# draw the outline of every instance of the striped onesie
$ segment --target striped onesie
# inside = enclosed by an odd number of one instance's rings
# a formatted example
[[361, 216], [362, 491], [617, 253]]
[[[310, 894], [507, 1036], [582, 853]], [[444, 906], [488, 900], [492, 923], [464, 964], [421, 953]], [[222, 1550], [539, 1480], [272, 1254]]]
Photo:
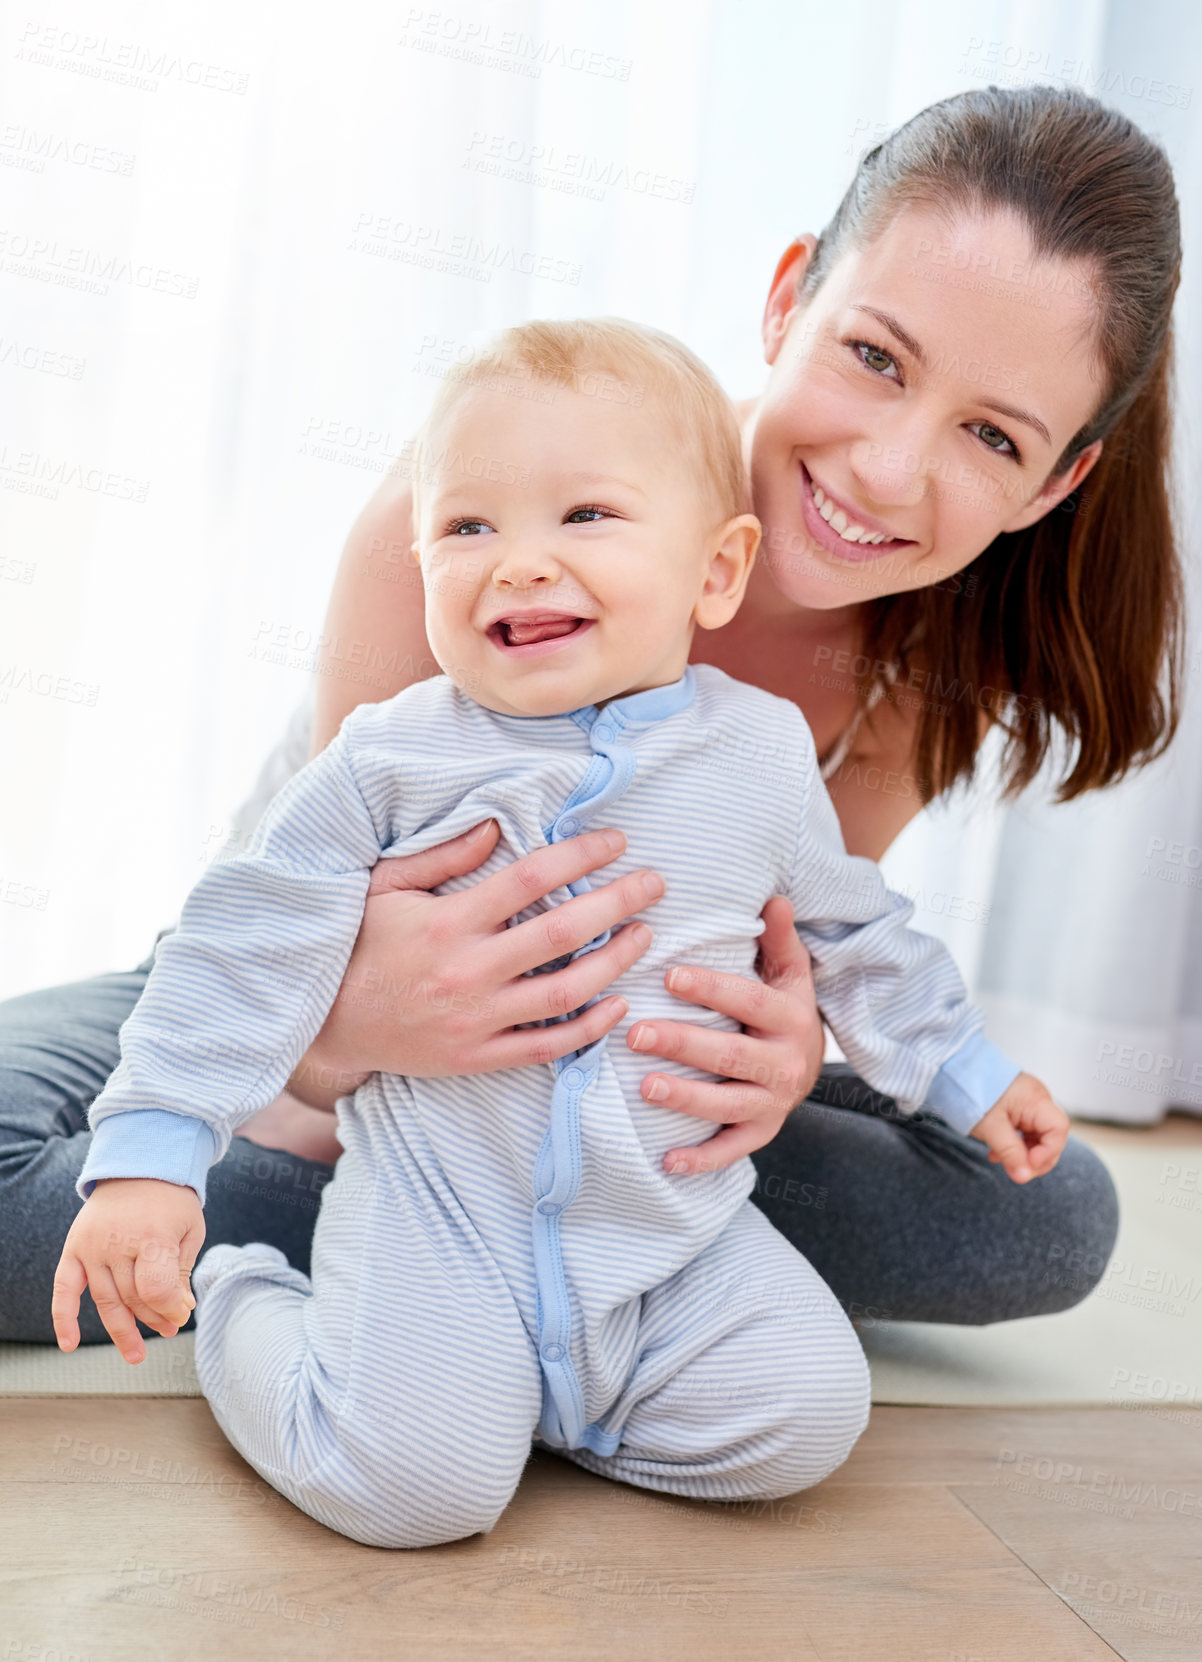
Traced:
[[[333, 743], [277, 793], [246, 851], [211, 864], [186, 900], [176, 932], [162, 939], [143, 996], [121, 1030], [121, 1059], [88, 1116], [95, 1136], [77, 1188], [86, 1199], [98, 1177], [155, 1177], [193, 1186], [203, 1203], [207, 1168], [226, 1153], [234, 1131], [282, 1090], [332, 1006], [360, 925], [371, 867], [383, 856], [420, 852], [493, 816], [502, 834], [487, 862], [439, 891], [463, 889], [532, 850], [597, 824], [621, 827], [628, 845], [602, 878], [652, 866], [668, 886], [648, 916], [656, 935], [645, 955], [610, 986], [630, 1007], [611, 1034], [567, 1058], [498, 1073], [427, 1079], [376, 1073], [336, 1107], [342, 1154], [321, 1200], [309, 1278], [266, 1243], [213, 1247], [195, 1267], [197, 1374], [218, 1422], [246, 1460], [310, 1516], [365, 1543], [408, 1548], [490, 1530], [513, 1494], [533, 1440], [596, 1472], [655, 1490], [721, 1500], [785, 1496], [819, 1481], [843, 1461], [868, 1420], [868, 1369], [850, 1323], [821, 1279], [751, 1203], [752, 1161], [689, 1177], [662, 1171], [664, 1153], [711, 1137], [713, 1123], [649, 1105], [638, 1090], [649, 1063], [623, 1043], [631, 1022], [662, 1017], [738, 1031], [730, 1017], [683, 1005], [663, 988], [665, 969], [681, 961], [753, 976], [764, 902], [784, 892], [814, 960], [818, 1004], [851, 1063], [875, 1088], [969, 1130], [1019, 1071], [989, 1043], [946, 950], [906, 926], [913, 906], [887, 889], [874, 863], [846, 855], [807, 725], [794, 705], [700, 664], [673, 683], [560, 715], [495, 714], [441, 675], [350, 713]], [[519, 913], [516, 924], [591, 887], [585, 878]], [[398, 976], [384, 997], [431, 996]], [[657, 1058], [655, 1070], [713, 1077]]]

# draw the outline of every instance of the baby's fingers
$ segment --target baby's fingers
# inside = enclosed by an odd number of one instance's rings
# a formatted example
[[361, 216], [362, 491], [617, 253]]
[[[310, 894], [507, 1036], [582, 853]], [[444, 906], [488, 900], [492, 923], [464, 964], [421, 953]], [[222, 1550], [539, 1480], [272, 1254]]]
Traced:
[[1002, 1163], [1009, 1177], [1017, 1183], [1026, 1183], [1033, 1175], [1026, 1143], [1020, 1132], [1007, 1122], [1002, 1122], [992, 1129], [989, 1145], [991, 1150], [990, 1160]]
[[133, 1298], [126, 1298], [133, 1308], [134, 1300], [153, 1313], [153, 1317], [139, 1316], [157, 1328], [159, 1319], [178, 1325], [185, 1323], [194, 1302], [191, 1293], [185, 1290], [179, 1243], [152, 1240], [144, 1243], [132, 1264]]
[[89, 1276], [92, 1296], [104, 1327], [127, 1362], [134, 1364], [139, 1363], [145, 1358], [145, 1345], [136, 1325], [134, 1317], [119, 1294], [112, 1272], [107, 1266], [98, 1266]]
[[83, 1265], [77, 1258], [64, 1252], [61, 1257], [54, 1276], [51, 1310], [53, 1327], [59, 1347], [65, 1352], [71, 1352], [78, 1345], [80, 1336], [78, 1315], [81, 1297], [87, 1285], [87, 1275]]
[[[138, 1269], [142, 1260], [117, 1259], [108, 1265], [119, 1297], [137, 1321], [153, 1329], [163, 1337], [172, 1337], [187, 1319], [187, 1311], [169, 1314], [164, 1311], [162, 1295], [156, 1295], [157, 1303], [153, 1305], [144, 1297], [138, 1283]], [[177, 1295], [176, 1306], [180, 1302]]]
[[1043, 1129], [1039, 1135], [1039, 1140], [1029, 1151], [1030, 1164], [1036, 1175], [1043, 1175], [1055, 1166], [1066, 1145], [1069, 1127], [1066, 1121]]

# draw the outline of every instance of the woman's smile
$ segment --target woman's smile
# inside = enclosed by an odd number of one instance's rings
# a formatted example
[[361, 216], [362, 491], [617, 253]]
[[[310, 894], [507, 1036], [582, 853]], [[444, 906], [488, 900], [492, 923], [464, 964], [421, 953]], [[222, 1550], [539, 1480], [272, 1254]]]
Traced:
[[810, 536], [826, 551], [843, 560], [862, 563], [916, 544], [912, 540], [896, 536], [880, 521], [863, 513], [830, 494], [811, 476], [804, 463], [800, 464], [803, 521]]

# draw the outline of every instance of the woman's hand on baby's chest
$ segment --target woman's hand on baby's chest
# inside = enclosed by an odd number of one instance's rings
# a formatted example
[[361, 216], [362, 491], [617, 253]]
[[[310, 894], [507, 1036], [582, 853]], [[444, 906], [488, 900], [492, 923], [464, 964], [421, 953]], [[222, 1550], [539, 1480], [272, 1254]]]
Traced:
[[[373, 869], [363, 920], [335, 1003], [288, 1087], [305, 1100], [326, 1107], [376, 1070], [418, 1078], [470, 1075], [546, 1063], [595, 1043], [623, 1019], [629, 1006], [621, 996], [599, 996], [643, 955], [653, 937], [647, 924], [622, 922], [654, 905], [665, 890], [662, 878], [643, 867], [606, 883], [603, 869], [625, 851], [625, 834], [605, 827], [539, 849], [456, 892], [435, 895], [427, 891], [478, 868], [493, 851], [500, 833], [495, 820], [419, 854], [381, 860]], [[506, 924], [547, 895], [601, 869], [596, 887], [512, 927]], [[608, 943], [547, 974], [529, 973], [582, 947], [610, 930]], [[333, 1081], [331, 1102], [318, 1101], [326, 1078]], [[595, 999], [600, 1000], [570, 1020], [558, 1019]]]
[[699, 966], [674, 966], [664, 978], [668, 990], [682, 1000], [726, 1014], [743, 1025], [740, 1033], [683, 1021], [632, 1021], [626, 1040], [628, 1047], [644, 1056], [658, 1055], [719, 1076], [714, 1082], [685, 1079], [670, 1073], [647, 1073], [640, 1092], [649, 1103], [715, 1122], [723, 1128], [705, 1143], [670, 1150], [664, 1157], [664, 1171], [682, 1176], [723, 1169], [775, 1138], [789, 1112], [808, 1095], [821, 1068], [825, 1037], [816, 1004], [809, 953], [795, 934], [791, 902], [779, 894], [766, 903], [756, 979]]
[[[469, 833], [419, 854], [380, 861], [374, 869], [362, 924], [336, 1000], [289, 1086], [306, 1102], [327, 1108], [377, 1070], [416, 1078], [479, 1074], [548, 1063], [594, 1044], [628, 1015], [626, 998], [601, 994], [645, 954], [653, 936], [648, 924], [622, 921], [653, 906], [664, 892], [663, 879], [645, 867], [605, 882], [512, 928], [505, 925], [544, 896], [612, 863], [626, 848], [622, 832], [600, 828], [536, 850], [469, 887], [441, 895], [427, 892], [482, 865], [498, 842], [496, 821], [487, 821], [479, 837]], [[757, 978], [677, 963], [664, 978], [669, 992], [686, 1002], [724, 1014], [742, 1026], [741, 1033], [682, 1020], [640, 1022], [634, 1009], [626, 1042], [638, 1054], [664, 1057], [718, 1077], [697, 1082], [649, 1070], [640, 1087], [645, 1101], [717, 1123], [722, 1129], [705, 1144], [669, 1151], [664, 1168], [688, 1172], [723, 1169], [776, 1136], [788, 1112], [807, 1095], [820, 1069], [824, 1046], [807, 951], [795, 935], [790, 901], [777, 895], [764, 906]], [[610, 929], [610, 941], [547, 974], [529, 973], [590, 943]], [[598, 1000], [569, 1021], [558, 1018]]]

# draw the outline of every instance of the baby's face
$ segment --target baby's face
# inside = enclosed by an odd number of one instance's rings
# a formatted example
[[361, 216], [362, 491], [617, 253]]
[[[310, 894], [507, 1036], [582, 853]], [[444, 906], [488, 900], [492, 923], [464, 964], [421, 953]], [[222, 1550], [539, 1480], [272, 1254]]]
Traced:
[[445, 672], [477, 702], [500, 713], [525, 716], [559, 714], [677, 680], [686, 668], [698, 603], [713, 586], [715, 531], [725, 523], [698, 484], [673, 424], [655, 397], [636, 407], [556, 386], [548, 403], [528, 395], [537, 382], [512, 382], [513, 391], [468, 387], [429, 435], [417, 542], [426, 594], [426, 630], [434, 656]]

